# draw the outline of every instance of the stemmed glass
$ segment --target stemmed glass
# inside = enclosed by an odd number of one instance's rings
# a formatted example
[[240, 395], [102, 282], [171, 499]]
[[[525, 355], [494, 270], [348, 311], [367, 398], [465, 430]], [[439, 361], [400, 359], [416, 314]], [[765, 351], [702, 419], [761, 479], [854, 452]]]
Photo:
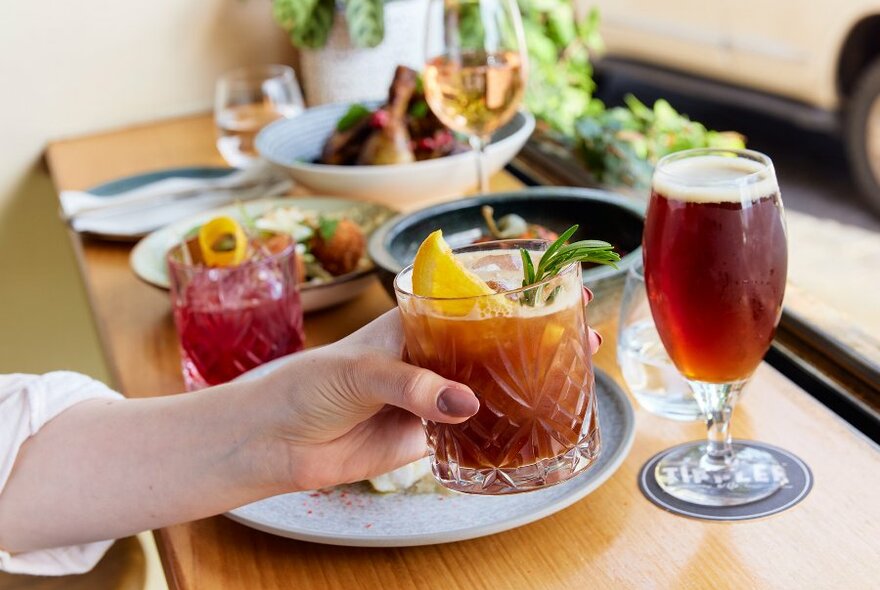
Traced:
[[470, 144], [476, 154], [479, 188], [482, 193], [488, 192], [488, 180], [484, 162], [484, 152], [493, 132], [506, 123], [514, 116], [523, 96], [527, 77], [527, 57], [521, 17], [515, 0], [431, 0], [428, 14], [425, 52], [427, 60], [424, 75], [424, 89], [428, 104], [437, 117], [449, 128], [469, 136]]
[[643, 241], [646, 285], [651, 309], [659, 335], [674, 364], [688, 382], [707, 420], [708, 440], [675, 447], [660, 460], [654, 473], [660, 487], [676, 498], [699, 505], [732, 506], [759, 500], [777, 491], [786, 481], [784, 469], [769, 452], [743, 441], [732, 442], [729, 430], [731, 415], [739, 395], [771, 344], [781, 313], [787, 270], [787, 246], [783, 207], [772, 162], [768, 156], [749, 150], [698, 149], [674, 153], [660, 160], [655, 169]]

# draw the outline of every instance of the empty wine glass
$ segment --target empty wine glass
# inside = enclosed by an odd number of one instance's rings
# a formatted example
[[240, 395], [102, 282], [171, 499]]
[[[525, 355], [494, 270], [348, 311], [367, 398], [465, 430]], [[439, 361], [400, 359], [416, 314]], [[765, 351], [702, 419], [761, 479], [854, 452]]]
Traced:
[[527, 75], [527, 56], [520, 13], [515, 0], [431, 0], [427, 22], [424, 88], [428, 104], [437, 117], [449, 128], [469, 136], [470, 144], [475, 152], [480, 192], [488, 192], [488, 178], [483, 160], [485, 148], [493, 132], [506, 123], [514, 116], [523, 97]]
[[255, 137], [263, 127], [280, 118], [290, 118], [299, 114], [304, 110], [304, 102], [293, 68], [283, 65], [262, 65], [236, 69], [221, 76], [216, 83], [215, 102], [215, 122], [217, 129], [217, 147], [223, 157], [230, 165], [241, 168], [250, 165], [258, 156], [254, 144]]

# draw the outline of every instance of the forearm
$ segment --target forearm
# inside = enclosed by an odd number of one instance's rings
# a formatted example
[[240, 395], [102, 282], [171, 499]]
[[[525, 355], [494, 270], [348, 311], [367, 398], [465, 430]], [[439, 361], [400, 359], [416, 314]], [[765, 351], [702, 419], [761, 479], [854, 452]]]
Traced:
[[56, 417], [22, 446], [10, 478], [0, 496], [0, 546], [12, 553], [119, 537], [146, 530], [216, 514], [255, 499], [282, 492], [275, 467], [277, 449], [268, 434], [273, 416], [273, 391], [256, 387], [246, 389], [235, 384], [202, 392], [167, 397], [136, 400], [91, 400], [78, 404]]

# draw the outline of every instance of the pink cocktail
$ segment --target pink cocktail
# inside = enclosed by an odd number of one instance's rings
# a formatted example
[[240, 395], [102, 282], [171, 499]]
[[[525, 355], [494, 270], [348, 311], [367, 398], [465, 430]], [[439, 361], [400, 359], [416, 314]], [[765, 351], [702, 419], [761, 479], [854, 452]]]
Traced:
[[238, 266], [210, 267], [185, 261], [181, 247], [173, 249], [168, 257], [172, 304], [180, 343], [183, 375], [188, 391], [230, 381], [241, 374], [268, 361], [303, 349], [304, 343], [303, 317], [297, 278], [295, 245], [291, 239], [280, 247], [275, 239], [272, 252], [255, 243], [254, 254]]

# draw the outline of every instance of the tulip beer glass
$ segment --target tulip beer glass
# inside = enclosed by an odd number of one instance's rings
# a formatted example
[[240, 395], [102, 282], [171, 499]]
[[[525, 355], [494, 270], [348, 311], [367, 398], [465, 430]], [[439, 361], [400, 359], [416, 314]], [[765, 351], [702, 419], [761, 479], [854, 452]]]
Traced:
[[770, 346], [781, 312], [787, 272], [787, 245], [782, 203], [772, 162], [766, 155], [746, 150], [698, 149], [675, 153], [660, 160], [655, 170], [643, 241], [646, 286], [653, 318], [669, 357], [688, 382], [707, 420], [708, 441], [679, 447], [664, 455], [654, 473], [661, 488], [676, 498], [699, 505], [722, 506], [739, 505], [769, 496], [785, 483], [784, 468], [768, 453], [745, 442], [731, 442], [728, 424], [738, 397]]
[[571, 264], [555, 276], [533, 286], [522, 288], [523, 271], [519, 248], [525, 248], [536, 261], [549, 244], [538, 240], [511, 240], [474, 245], [456, 250], [454, 256], [496, 290], [494, 294], [452, 299], [422, 297], [412, 294], [412, 266], [401, 272], [394, 283], [401, 312], [409, 361], [471, 387], [481, 403], [478, 413], [459, 425], [425, 422], [434, 475], [445, 487], [476, 494], [503, 494], [527, 491], [565, 481], [588, 468], [598, 456], [600, 443], [597, 409], [579, 262]]

